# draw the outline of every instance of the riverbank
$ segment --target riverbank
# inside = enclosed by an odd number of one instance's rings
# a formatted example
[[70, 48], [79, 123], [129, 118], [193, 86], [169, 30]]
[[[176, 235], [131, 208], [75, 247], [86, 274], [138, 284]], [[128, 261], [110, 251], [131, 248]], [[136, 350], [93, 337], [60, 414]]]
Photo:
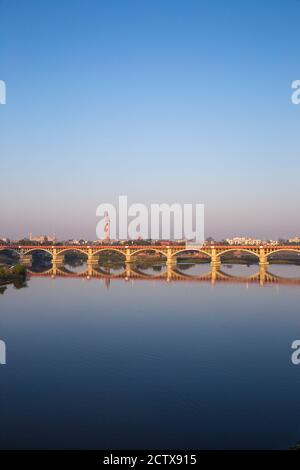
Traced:
[[10, 267], [4, 266], [0, 266], [0, 286], [1, 286], [12, 283], [18, 283], [22, 282], [23, 283], [26, 279], [27, 272], [26, 271], [26, 267], [18, 264], [17, 265]]

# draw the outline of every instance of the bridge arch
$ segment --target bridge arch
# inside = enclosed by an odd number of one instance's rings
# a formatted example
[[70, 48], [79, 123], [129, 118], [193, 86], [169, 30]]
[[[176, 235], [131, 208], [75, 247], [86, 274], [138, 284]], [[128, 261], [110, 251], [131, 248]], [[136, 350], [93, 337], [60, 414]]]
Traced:
[[221, 252], [217, 252], [217, 256], [220, 257], [225, 254], [231, 252], [244, 252], [249, 253], [259, 258], [260, 256], [259, 252], [252, 251], [251, 249], [242, 248], [240, 249], [236, 247], [232, 248], [230, 248], [226, 249]]
[[76, 252], [81, 253], [87, 256], [89, 256], [88, 255], [87, 251], [76, 247], [69, 247], [58, 250], [60, 249], [56, 249], [56, 252], [57, 256], [63, 255], [68, 252]]
[[15, 253], [20, 256], [20, 250], [16, 249], [17, 248], [12, 248], [4, 246], [0, 246], [0, 251], [9, 251]]
[[[42, 251], [47, 253], [51, 255], [53, 254], [51, 250], [44, 248], [41, 246], [34, 246], [30, 249], [26, 248], [23, 254], [26, 255], [30, 254], [34, 252], [38, 252]], [[20, 249], [21, 252], [22, 248], [22, 246]]]
[[211, 258], [211, 254], [205, 251], [205, 250], [194, 248], [195, 249], [189, 248], [184, 248], [172, 253], [172, 257], [175, 256], [176, 256], [180, 253], [187, 252], [196, 252], [205, 254], [208, 258]]
[[93, 251], [92, 256], [97, 255], [102, 252], [108, 251], [113, 251], [122, 254], [125, 258], [126, 254], [125, 251], [122, 250], [117, 248], [111, 247], [105, 247], [98, 249], [95, 251]]
[[157, 253], [159, 253], [166, 257], [167, 257], [167, 253], [162, 250], [157, 249], [149, 246], [149, 249], [148, 247], [144, 247], [140, 249], [136, 249], [135, 251], [130, 252], [130, 255], [134, 255], [138, 253], [150, 251]]
[[300, 249], [290, 248], [288, 246], [285, 248], [281, 248], [275, 249], [269, 252], [265, 253], [265, 256], [268, 257], [276, 253], [283, 252], [283, 253], [288, 252], [286, 253], [291, 252], [296, 253], [300, 255]]

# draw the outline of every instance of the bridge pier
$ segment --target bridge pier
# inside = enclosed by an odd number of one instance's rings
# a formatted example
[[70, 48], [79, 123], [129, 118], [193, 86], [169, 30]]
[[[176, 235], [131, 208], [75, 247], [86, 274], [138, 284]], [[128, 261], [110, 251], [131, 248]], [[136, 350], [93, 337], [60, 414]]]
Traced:
[[170, 258], [168, 257], [166, 261], [166, 266], [169, 267], [173, 267], [177, 265], [177, 258], [175, 257], [170, 257]]
[[31, 266], [32, 264], [32, 257], [31, 255], [21, 254], [20, 257], [19, 262], [20, 260], [20, 264], [27, 266]]
[[53, 255], [52, 261], [52, 265], [61, 266], [64, 264], [64, 256], [62, 255], [57, 255], [54, 257]]
[[268, 259], [266, 255], [265, 250], [263, 247], [260, 247], [259, 258], [259, 266], [261, 267], [265, 267], [269, 264]]
[[97, 266], [99, 263], [99, 258], [94, 255], [95, 256], [88, 257], [87, 264], [91, 266]]
[[87, 254], [88, 256], [87, 261], [87, 265], [90, 266], [94, 266], [98, 265], [99, 261], [99, 254], [94, 255], [91, 248], [88, 248], [88, 252]]
[[176, 266], [177, 262], [177, 257], [174, 255], [172, 255], [172, 250], [169, 248], [167, 248], [167, 255], [166, 264], [167, 268]]
[[211, 263], [210, 264], [212, 269], [215, 268], [219, 268], [221, 266], [221, 262], [218, 258], [218, 257], [214, 259], [211, 259]]
[[134, 262], [134, 261], [133, 257], [129, 248], [127, 248], [125, 254], [125, 262], [126, 264]]
[[211, 265], [212, 271], [220, 267], [221, 265], [221, 261], [220, 256], [217, 255], [217, 252], [215, 248], [213, 247], [212, 246], [211, 257]]
[[53, 248], [52, 253], [52, 267], [56, 269], [57, 266], [59, 266], [63, 265], [64, 261], [64, 255], [59, 255], [57, 252], [56, 248]]
[[87, 263], [87, 280], [88, 280], [92, 277], [93, 273], [93, 267], [97, 265], [98, 265], [98, 260], [93, 253], [91, 248], [88, 248], [88, 251], [87, 256], [88, 254]]

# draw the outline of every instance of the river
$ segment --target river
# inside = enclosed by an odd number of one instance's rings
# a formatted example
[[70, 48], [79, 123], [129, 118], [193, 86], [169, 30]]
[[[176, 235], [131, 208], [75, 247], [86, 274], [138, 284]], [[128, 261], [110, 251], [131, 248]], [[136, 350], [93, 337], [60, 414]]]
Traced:
[[[181, 271], [192, 276], [184, 280], [115, 278], [31, 276], [25, 288], [17, 289], [11, 284], [0, 297], [0, 337], [6, 344], [7, 365], [0, 365], [0, 448], [5, 449], [215, 449], [284, 449], [293, 446], [300, 438], [300, 367], [291, 362], [291, 343], [300, 337], [300, 282], [281, 282], [280, 279], [300, 279], [300, 266], [275, 265], [267, 268], [278, 280], [263, 283], [241, 280], [257, 272], [257, 266], [221, 266], [224, 273], [239, 278], [213, 282], [192, 278], [208, 270], [207, 266], [192, 266]], [[149, 276], [158, 274], [156, 270], [148, 270]]]

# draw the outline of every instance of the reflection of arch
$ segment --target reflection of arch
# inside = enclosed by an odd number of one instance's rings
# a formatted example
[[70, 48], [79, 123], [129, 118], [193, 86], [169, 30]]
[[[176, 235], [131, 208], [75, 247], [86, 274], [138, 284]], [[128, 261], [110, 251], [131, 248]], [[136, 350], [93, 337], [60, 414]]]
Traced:
[[181, 271], [180, 269], [181, 268], [177, 266], [171, 270], [178, 276], [184, 279], [192, 279], [190, 280], [197, 279], [205, 279], [210, 276], [211, 276], [211, 270], [208, 271], [204, 273], [195, 275], [186, 273], [185, 271]]
[[167, 257], [167, 255], [164, 251], [149, 247], [150, 248], [143, 247], [143, 248], [135, 250], [136, 251], [131, 252], [131, 255], [135, 255], [137, 253], [143, 252], [152, 251], [156, 253], [159, 253], [166, 257]]
[[[266, 274], [279, 282], [292, 281], [299, 281], [300, 283], [300, 275], [295, 277], [293, 276], [287, 276], [276, 274], [272, 272], [272, 266], [274, 267], [276, 266], [274, 263], [273, 265], [269, 265], [270, 270], [266, 271]], [[280, 265], [283, 266], [294, 266], [295, 268], [295, 265]], [[300, 265], [297, 265], [299, 269], [300, 272]]]
[[218, 276], [219, 276], [224, 279], [235, 281], [236, 280], [240, 280], [249, 281], [253, 279], [255, 277], [259, 276], [260, 272], [259, 271], [252, 274], [242, 275], [238, 275], [230, 274], [221, 270], [218, 270]]
[[293, 252], [298, 254], [299, 255], [300, 255], [300, 251], [296, 249], [292, 248], [288, 248], [288, 247], [286, 248], [280, 248], [272, 251], [268, 253], [265, 253], [266, 258], [267, 257], [276, 253], [281, 252]]
[[46, 268], [42, 270], [36, 271], [31, 268], [32, 267], [28, 267], [26, 268], [29, 275], [40, 275], [42, 276], [47, 275], [51, 275], [53, 271], [53, 268]]
[[220, 256], [219, 257], [229, 252], [246, 252], [251, 254], [259, 258], [259, 256], [260, 256], [258, 252], [253, 251], [249, 249], [243, 248], [239, 249], [238, 247], [235, 247], [233, 248], [226, 249], [221, 252], [219, 252], [218, 251], [217, 256]]
[[135, 280], [151, 280], [154, 282], [161, 280], [166, 280], [188, 282], [228, 282], [248, 284], [250, 282], [259, 283], [263, 286], [265, 283], [276, 284], [295, 285], [300, 286], [300, 279], [282, 277], [270, 273], [264, 269], [247, 277], [233, 276], [218, 270], [209, 272], [198, 276], [189, 276], [172, 269], [170, 273], [168, 269], [158, 276], [142, 274], [131, 268], [118, 274], [106, 274], [98, 272], [98, 270], [91, 269], [81, 273], [68, 273], [66, 270], [57, 268], [58, 269], [51, 269], [42, 273], [28, 270], [30, 277], [50, 277], [85, 278], [120, 279], [127, 280], [131, 278]]
[[140, 268], [137, 266], [131, 266], [130, 269], [131, 272], [140, 276], [144, 278], [160, 278], [165, 276], [167, 270], [166, 269], [166, 265], [162, 266], [163, 269], [161, 271], [152, 273], [144, 272], [148, 269], [154, 268], [152, 266], [148, 266], [150, 267], [146, 269]]
[[172, 252], [172, 256], [174, 256], [178, 254], [178, 253], [187, 252], [196, 252], [205, 254], [209, 259], [211, 256], [211, 254], [201, 249], [195, 249], [197, 248], [193, 249], [184, 248], [182, 249], [181, 249], [173, 253]]
[[[100, 274], [104, 276], [113, 276], [123, 274], [125, 271], [124, 264], [123, 264], [121, 269], [108, 268], [108, 270], [103, 269], [103, 268], [100, 264], [96, 267], [93, 267], [93, 272]], [[117, 271], [115, 272], [110, 272], [112, 271]]]
[[61, 266], [58, 268], [61, 273], [68, 275], [68, 274], [73, 275], [73, 274], [78, 275], [79, 275], [85, 272], [86, 271], [77, 272], [67, 268], [65, 266]]

